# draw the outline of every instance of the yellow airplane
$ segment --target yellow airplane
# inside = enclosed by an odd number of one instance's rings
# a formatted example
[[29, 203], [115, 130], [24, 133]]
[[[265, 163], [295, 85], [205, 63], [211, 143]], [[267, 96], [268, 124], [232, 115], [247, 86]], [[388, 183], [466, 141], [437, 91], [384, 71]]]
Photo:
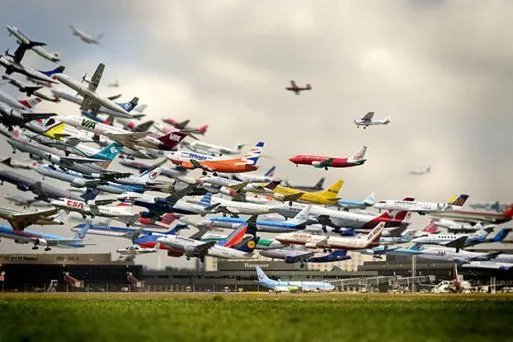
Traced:
[[344, 182], [343, 180], [339, 180], [331, 186], [325, 190], [314, 192], [307, 192], [292, 188], [289, 187], [277, 186], [273, 189], [273, 197], [278, 200], [283, 201], [299, 201], [308, 203], [321, 204], [336, 204], [339, 199], [338, 194]]

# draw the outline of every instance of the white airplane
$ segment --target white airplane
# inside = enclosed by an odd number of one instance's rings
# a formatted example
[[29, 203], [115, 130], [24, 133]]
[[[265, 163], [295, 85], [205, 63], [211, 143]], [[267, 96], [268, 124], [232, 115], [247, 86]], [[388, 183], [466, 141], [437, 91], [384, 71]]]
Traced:
[[409, 171], [408, 173], [412, 175], [421, 175], [429, 173], [431, 171], [431, 167], [429, 165], [425, 170], [421, 170], [415, 169]]
[[373, 120], [374, 112], [368, 112], [368, 113], [364, 115], [361, 119], [358, 120], [354, 120], [354, 124], [355, 123], [357, 127], [362, 126], [363, 126], [364, 129], [368, 127], [368, 126], [377, 125], [386, 125], [390, 123], [391, 121], [391, 117], [389, 116], [384, 119]]
[[103, 203], [110, 203], [115, 200], [110, 199], [108, 200], [95, 200], [86, 202], [74, 200], [67, 198], [63, 199], [53, 200], [49, 203], [54, 206], [62, 209], [67, 212], [74, 211], [82, 214], [83, 219], [90, 215], [93, 219], [95, 216], [102, 217], [108, 217], [126, 223], [128, 227], [132, 223], [138, 220], [139, 215], [131, 212], [130, 207], [122, 204], [117, 206], [110, 206], [100, 205]]
[[472, 261], [468, 263], [462, 265], [463, 268], [470, 268], [487, 269], [491, 269], [504, 271], [508, 271], [512, 269], [513, 269], [513, 263], [499, 262], [497, 262], [492, 260], [490, 261]]
[[[31, 48], [31, 49], [42, 57], [50, 61], [55, 62], [60, 61], [59, 52], [49, 52], [45, 50], [42, 46], [35, 46]], [[24, 34], [20, 30], [13, 26], [7, 24], [7, 28], [9, 35], [15, 36], [19, 44], [30, 44], [31, 40]]]
[[377, 202], [373, 207], [382, 210], [399, 210], [412, 212], [416, 212], [422, 215], [432, 212], [448, 211], [455, 210], [460, 210], [469, 196], [465, 194], [461, 194], [453, 201], [449, 201], [448, 203], [440, 202], [437, 203], [433, 202], [419, 202], [415, 201], [395, 200], [382, 200]]
[[[262, 175], [258, 175], [251, 173], [244, 173], [224, 174], [220, 174], [221, 176], [230, 178], [243, 182], [258, 182], [262, 183], [271, 182], [275, 180], [273, 177], [275, 172], [276, 166], [272, 166]], [[321, 189], [316, 189], [319, 190]]]
[[[247, 192], [264, 193], [272, 194], [273, 192], [272, 188], [267, 188], [261, 184], [257, 183], [249, 182], [242, 182], [229, 178], [218, 176], [204, 176], [197, 179], [198, 184], [207, 184], [219, 186], [228, 188], [239, 193], [243, 192]], [[227, 195], [231, 195], [230, 191], [221, 191]], [[277, 186], [280, 182], [275, 182]]]
[[[272, 205], [261, 204], [245, 202], [233, 201], [217, 197], [212, 197], [211, 204], [219, 204], [215, 211], [235, 215], [254, 215], [267, 214], [274, 213], [274, 206]], [[193, 199], [186, 200], [191, 203], [200, 203], [201, 199], [193, 198]]]
[[73, 35], [78, 37], [83, 41], [88, 44], [98, 44], [99, 46], [99, 42], [103, 36], [103, 33], [99, 34], [95, 39], [91, 36], [82, 31], [77, 29], [74, 26], [70, 25], [68, 26], [71, 28], [72, 32]]
[[455, 221], [448, 219], [437, 219], [432, 221], [433, 224], [438, 227], [447, 229], [450, 233], [451, 231], [468, 232], [473, 232], [479, 230], [483, 230], [494, 229], [496, 225], [494, 224], [490, 224], [484, 225], [480, 222], [475, 223], [473, 222], [461, 222]]
[[211, 144], [199, 141], [194, 141], [192, 142], [183, 142], [182, 144], [186, 147], [192, 151], [200, 153], [205, 153], [214, 156], [231, 155], [235, 155], [240, 153], [245, 144], [238, 143], [234, 148], [232, 148]]
[[307, 248], [311, 248], [340, 249], [349, 250], [366, 249], [378, 246], [380, 244], [379, 240], [384, 229], [385, 223], [381, 222], [366, 235], [359, 235], [355, 237], [334, 236], [314, 235], [301, 232], [282, 233], [275, 236], [275, 240], [287, 245], [292, 244], [296, 244], [303, 245]]
[[[170, 249], [172, 253], [184, 253], [188, 261], [192, 257], [198, 257], [203, 262], [206, 255], [219, 258], [240, 259], [252, 258], [253, 254], [242, 251], [221, 245], [214, 241], [206, 242], [185, 237], [173, 235], [170, 235], [158, 238], [157, 241]], [[242, 228], [245, 232], [245, 227], [240, 227], [236, 230], [234, 230], [234, 234]], [[255, 245], [254, 242], [252, 248], [254, 249]]]
[[31, 212], [27, 212], [4, 208], [0, 208], [0, 218], [7, 220], [10, 224], [14, 230], [19, 231], [33, 224], [44, 225], [60, 225], [65, 224], [60, 220], [56, 220], [56, 214], [58, 214], [59, 210], [54, 208], [46, 209], [39, 211]]
[[125, 256], [135, 256], [141, 254], [157, 253], [160, 249], [159, 248], [160, 244], [157, 243], [153, 248], [147, 248], [141, 247], [138, 245], [129, 246], [125, 248], [121, 249], [117, 249], [116, 252], [120, 254], [120, 257]]
[[[83, 101], [83, 97], [79, 95], [74, 95], [64, 91], [57, 89], [51, 89], [52, 93], [57, 100], [65, 100], [76, 104], [81, 105]], [[104, 114], [118, 118], [118, 119], [127, 118], [126, 114], [121, 114], [117, 111], [112, 110], [103, 106], [98, 107], [100, 108], [94, 108], [97, 110], [96, 114]], [[130, 102], [125, 103], [121, 103], [113, 102], [118, 106], [126, 110], [138, 102], [138, 98], [134, 97]], [[130, 119], [135, 118], [139, 118], [144, 116], [139, 113], [133, 114], [130, 111], [129, 116]], [[110, 96], [106, 99], [113, 101], [118, 98], [119, 95], [113, 95], [115, 96]]]
[[102, 106], [120, 114], [118, 115], [130, 118], [130, 114], [123, 108], [108, 98], [96, 93], [96, 90], [101, 80], [105, 65], [100, 63], [94, 73], [92, 78], [90, 80], [86, 80], [86, 74], [81, 81], [88, 83], [86, 88], [82, 83], [77, 81], [62, 73], [56, 74], [54, 77], [63, 84], [75, 90], [80, 95], [84, 97], [80, 108], [82, 110], [91, 110], [97, 112], [100, 108]]
[[495, 252], [489, 253], [468, 251], [464, 250], [447, 247], [438, 246], [436, 247], [429, 247], [422, 249], [415, 254], [419, 258], [430, 260], [435, 260], [449, 261], [457, 263], [468, 263], [472, 261], [488, 261], [497, 257], [500, 252]]
[[8, 75], [15, 73], [19, 73], [25, 75], [31, 79], [35, 81], [42, 81], [49, 85], [59, 83], [52, 78], [55, 74], [63, 72], [65, 68], [64, 66], [59, 66], [53, 70], [47, 71], [40, 71], [27, 66], [21, 63], [25, 53], [29, 49], [31, 49], [36, 46], [41, 46], [46, 45], [43, 43], [35, 42], [31, 42], [28, 44], [21, 43], [15, 51], [14, 55], [9, 54], [7, 50], [5, 56], [0, 57], [0, 65], [6, 69], [5, 72]]
[[53, 96], [50, 96], [39, 90], [44, 87], [42, 85], [30, 84], [22, 82], [8, 75], [2, 75], [2, 79], [6, 81], [10, 84], [16, 87], [19, 91], [24, 93], [28, 96], [34, 95], [44, 100], [52, 102], [58, 102], [57, 98]]

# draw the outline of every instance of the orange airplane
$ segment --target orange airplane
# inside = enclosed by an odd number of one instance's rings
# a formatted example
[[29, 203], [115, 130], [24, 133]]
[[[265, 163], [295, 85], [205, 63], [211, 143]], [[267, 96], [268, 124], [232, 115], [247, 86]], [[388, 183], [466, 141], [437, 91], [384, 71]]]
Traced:
[[258, 169], [257, 163], [262, 151], [265, 142], [258, 142], [255, 147], [250, 150], [247, 154], [242, 157], [229, 159], [225, 159], [208, 155], [186, 151], [171, 152], [168, 156], [168, 158], [172, 163], [185, 169], [192, 169], [199, 168], [203, 170], [203, 175], [205, 175], [209, 172], [213, 172], [213, 176], [217, 176], [217, 172], [228, 173], [237, 173], [253, 171]]

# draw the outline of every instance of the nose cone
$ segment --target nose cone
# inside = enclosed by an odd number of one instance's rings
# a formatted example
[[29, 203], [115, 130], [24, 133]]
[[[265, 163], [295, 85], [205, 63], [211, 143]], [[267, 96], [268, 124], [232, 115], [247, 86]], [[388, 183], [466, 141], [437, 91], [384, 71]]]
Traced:
[[289, 157], [289, 161], [293, 163], [298, 163], [300, 158], [298, 157], [300, 156], [294, 156], [290, 158]]

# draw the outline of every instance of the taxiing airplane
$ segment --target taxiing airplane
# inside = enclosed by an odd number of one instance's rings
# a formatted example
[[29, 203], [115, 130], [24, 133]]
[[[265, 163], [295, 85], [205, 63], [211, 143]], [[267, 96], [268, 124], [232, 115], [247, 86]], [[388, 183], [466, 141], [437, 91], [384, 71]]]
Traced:
[[327, 282], [321, 281], [291, 281], [273, 280], [268, 277], [259, 265], [256, 265], [256, 270], [258, 278], [258, 284], [274, 292], [295, 292], [297, 291], [312, 292], [331, 291], [335, 289], [335, 286]]
[[265, 142], [258, 142], [254, 148], [253, 148], [242, 157], [238, 158], [226, 159], [195, 153], [183, 151], [173, 152], [169, 152], [168, 159], [174, 164], [186, 169], [192, 169], [199, 168], [203, 170], [203, 175], [205, 175], [209, 172], [213, 172], [216, 177], [218, 172], [227, 173], [236, 173], [254, 171], [258, 169], [257, 163], [262, 151]]
[[351, 157], [343, 158], [338, 158], [322, 156], [312, 155], [297, 155], [288, 159], [297, 166], [300, 164], [305, 165], [311, 165], [317, 168], [323, 168], [327, 171], [329, 167], [339, 168], [343, 168], [361, 165], [367, 160], [364, 158], [367, 147], [363, 146], [362, 148]]
[[99, 45], [99, 40], [103, 37], [103, 33], [101, 33], [95, 38], [78, 29], [71, 25], [68, 26], [71, 28], [72, 32], [73, 35], [78, 37], [84, 42], [88, 44], [95, 44]]
[[294, 80], [291, 80], [290, 82], [290, 86], [285, 88], [286, 90], [291, 91], [295, 93], [295, 95], [299, 95], [301, 92], [302, 91], [311, 90], [312, 88], [310, 84], [306, 84], [305, 87], [302, 87], [298, 86]]
[[[55, 62], [60, 61], [59, 52], [50, 52], [46, 51], [43, 47], [39, 45], [34, 45], [31, 49], [39, 55], [44, 58], [50, 61]], [[10, 36], [14, 36], [17, 40], [19, 44], [30, 44], [32, 41], [24, 34], [20, 30], [13, 26], [7, 24], [7, 30]]]
[[375, 112], [368, 112], [368, 113], [364, 115], [361, 119], [358, 120], [354, 120], [354, 124], [355, 123], [357, 127], [363, 126], [364, 129], [368, 127], [368, 126], [377, 125], [386, 125], [390, 123], [392, 118], [388, 117], [384, 118], [386, 119], [375, 120], [373, 119], [374, 113]]

